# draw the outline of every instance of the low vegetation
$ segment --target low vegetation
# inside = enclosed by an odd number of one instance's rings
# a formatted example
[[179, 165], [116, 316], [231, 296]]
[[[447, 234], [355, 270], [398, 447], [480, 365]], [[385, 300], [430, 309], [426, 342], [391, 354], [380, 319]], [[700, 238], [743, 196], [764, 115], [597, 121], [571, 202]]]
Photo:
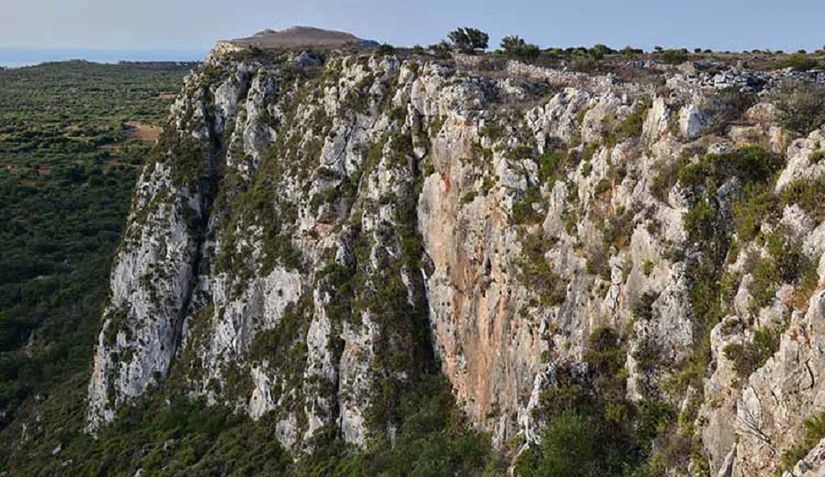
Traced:
[[723, 351], [727, 359], [732, 361], [735, 369], [740, 378], [745, 379], [758, 369], [763, 366], [768, 359], [778, 350], [782, 328], [776, 328], [764, 327], [756, 330], [752, 341], [747, 343], [735, 343], [727, 345]]
[[825, 219], [825, 210], [822, 206], [825, 200], [825, 176], [812, 179], [804, 178], [796, 180], [785, 187], [782, 192], [780, 198], [782, 205], [796, 204], [807, 213], [815, 222], [820, 222]]
[[822, 63], [809, 55], [802, 53], [794, 53], [776, 61], [772, 66], [776, 69], [790, 68], [799, 71], [807, 71], [822, 66]]
[[504, 53], [518, 58], [529, 59], [537, 58], [541, 51], [537, 45], [528, 43], [523, 39], [515, 35], [503, 37], [500, 46]]
[[791, 471], [797, 462], [804, 458], [825, 436], [825, 414], [817, 414], [806, 420], [803, 424], [803, 433], [799, 442], [783, 453], [781, 457], [782, 465], [779, 472], [786, 471]]
[[825, 125], [825, 85], [802, 82], [794, 84], [784, 84], [775, 95], [775, 102], [779, 112], [779, 120], [786, 129], [801, 135], [806, 135], [811, 131]]
[[583, 366], [571, 365], [556, 370], [557, 386], [544, 392], [536, 417], [546, 423], [540, 444], [523, 452], [516, 464], [517, 474], [525, 476], [561, 477], [618, 475], [645, 475], [644, 463], [651, 451], [651, 443], [675, 418], [674, 410], [666, 404], [658, 401], [631, 402], [626, 398], [625, 341], [613, 328], [598, 328], [590, 336]]
[[734, 87], [729, 87], [716, 92], [715, 94], [711, 96], [706, 119], [706, 130], [711, 133], [724, 134], [729, 127], [742, 117], [747, 110], [756, 103], [756, 95], [750, 92], [743, 92], [740, 88]]
[[162, 120], [182, 78], [191, 65], [159, 64], [96, 65], [80, 61], [0, 71], [0, 178], [0, 238], [4, 244], [0, 253], [0, 410], [0, 429], [13, 418], [19, 405], [37, 393], [44, 393], [74, 373], [86, 373], [91, 361], [91, 348], [107, 287], [110, 261], [122, 233], [134, 183], [151, 144], [131, 136], [124, 123], [157, 124]]

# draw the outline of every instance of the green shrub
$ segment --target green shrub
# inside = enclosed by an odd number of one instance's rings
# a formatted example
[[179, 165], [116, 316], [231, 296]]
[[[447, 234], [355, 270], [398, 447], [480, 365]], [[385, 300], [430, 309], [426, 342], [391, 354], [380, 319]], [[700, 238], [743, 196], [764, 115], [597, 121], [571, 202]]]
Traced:
[[717, 217], [717, 210], [706, 201], [701, 201], [686, 213], [684, 219], [684, 226], [690, 238], [694, 240], [698, 239], [700, 240], [704, 237], [711, 237], [716, 227]]
[[637, 388], [641, 396], [647, 399], [658, 399], [660, 392], [658, 385], [658, 377], [661, 376], [660, 369], [665, 364], [662, 344], [658, 342], [656, 336], [643, 336], [637, 342], [632, 352], [632, 356], [636, 363], [636, 370], [640, 373], [637, 378]]
[[604, 233], [604, 239], [606, 244], [615, 246], [618, 251], [629, 245], [635, 224], [633, 211], [624, 209], [620, 207], [605, 221], [603, 233]]
[[748, 343], [733, 343], [726, 346], [723, 351], [727, 359], [732, 361], [736, 372], [741, 378], [745, 379], [758, 369], [764, 365], [767, 360], [775, 354], [779, 347], [782, 329], [763, 327], [755, 331], [753, 340]]
[[477, 50], [483, 50], [487, 48], [489, 38], [488, 34], [478, 29], [466, 27], [461, 27], [449, 33], [448, 38], [459, 51], [466, 52], [474, 52]]
[[619, 333], [608, 327], [595, 328], [589, 339], [584, 359], [587, 366], [585, 370], [563, 365], [556, 369], [556, 386], [544, 391], [536, 417], [548, 422], [542, 433], [541, 444], [522, 453], [516, 463], [516, 474], [524, 476], [580, 476], [627, 475], [642, 464], [652, 447], [652, 442], [675, 416], [672, 409], [662, 402], [646, 401], [636, 404], [626, 400], [625, 348]]
[[732, 217], [738, 240], [744, 242], [750, 241], [754, 239], [768, 216], [777, 212], [777, 201], [772, 189], [769, 185], [764, 185], [760, 184], [746, 191], [744, 199], [735, 203], [733, 209]]
[[804, 458], [825, 436], [825, 414], [818, 414], [807, 419], [803, 424], [804, 428], [802, 440], [783, 453], [781, 457], [782, 466], [779, 471], [790, 471], [798, 461]]
[[637, 103], [633, 111], [611, 129], [606, 135], [604, 142], [608, 147], [614, 146], [629, 138], [638, 137], [642, 134], [644, 122], [647, 116], [647, 113], [650, 107], [650, 99], [645, 97], [640, 99]]
[[431, 45], [428, 48], [437, 58], [442, 59], [448, 59], [452, 51], [452, 45], [446, 41], [441, 41], [441, 42]]
[[733, 122], [737, 120], [752, 106], [756, 103], [756, 96], [752, 93], [742, 91], [737, 87], [729, 87], [716, 92], [711, 96], [707, 116], [708, 130], [719, 134], [724, 134], [728, 126]]
[[811, 261], [804, 253], [800, 244], [792, 241], [789, 236], [787, 231], [784, 226], [779, 226], [766, 237], [765, 244], [767, 250], [774, 259], [777, 270], [778, 279], [784, 282], [790, 283], [797, 282], [811, 265], [816, 266]]
[[534, 208], [534, 204], [539, 204], [542, 200], [540, 189], [536, 186], [530, 186], [522, 196], [513, 203], [512, 212], [511, 223], [519, 225], [522, 224], [531, 224], [539, 222], [543, 219], [542, 214]]
[[795, 53], [779, 60], [778, 60], [772, 65], [774, 69], [780, 69], [791, 68], [797, 71], [807, 71], [821, 66], [821, 62], [814, 58], [804, 53]]
[[647, 321], [651, 320], [653, 316], [653, 311], [652, 306], [660, 294], [653, 292], [646, 292], [633, 303], [631, 311], [634, 317], [635, 318]]
[[377, 47], [375, 51], [378, 56], [387, 56], [392, 55], [396, 53], [396, 48], [391, 45], [386, 43], [382, 43]]
[[522, 255], [518, 261], [521, 281], [539, 296], [539, 303], [543, 306], [554, 306], [562, 303], [566, 296], [566, 284], [558, 274], [554, 272], [544, 255], [548, 247], [541, 232], [525, 233], [521, 236]]
[[611, 190], [612, 186], [611, 181], [606, 178], [602, 178], [596, 185], [594, 189], [594, 195], [601, 195]]
[[586, 177], [590, 175], [592, 171], [592, 163], [588, 160], [582, 163], [581, 172], [582, 176]]
[[544, 152], [539, 158], [539, 178], [541, 182], [551, 186], [562, 176], [569, 161], [568, 156], [566, 152], [551, 149]]
[[540, 446], [525, 453], [520, 459], [517, 467], [519, 475], [527, 477], [571, 477], [582, 476], [593, 477], [605, 475], [619, 475], [622, 469], [623, 459], [619, 449], [614, 450], [608, 446], [598, 428], [587, 417], [567, 412], [552, 419], [545, 428]]
[[493, 141], [497, 140], [504, 136], [505, 130], [504, 126], [497, 122], [489, 121], [479, 130], [479, 135], [488, 137]]
[[779, 272], [775, 260], [771, 257], [759, 257], [755, 259], [751, 269], [752, 279], [748, 290], [753, 300], [751, 307], [753, 312], [765, 306], [769, 305], [775, 296], [776, 290], [779, 284]]
[[684, 49], [669, 49], [665, 50], [662, 50], [659, 54], [661, 58], [665, 63], [674, 64], [679, 64], [684, 62], [688, 60], [689, 56], [688, 50]]
[[606, 45], [602, 44], [597, 44], [589, 49], [588, 53], [593, 57], [597, 59], [601, 59], [608, 55], [617, 53], [617, 52]]
[[822, 127], [825, 122], [825, 85], [801, 83], [787, 84], [783, 85], [775, 95], [775, 103], [779, 111], [779, 120], [783, 127], [793, 132], [804, 135], [815, 129]]
[[726, 153], [718, 155], [710, 154], [703, 156], [698, 162], [685, 165], [678, 171], [678, 181], [683, 187], [692, 188], [704, 187], [710, 189], [714, 189], [720, 186], [729, 178], [738, 176], [745, 184], [752, 183], [765, 182], [769, 180], [779, 171], [783, 164], [782, 158], [768, 152], [761, 148], [753, 146], [748, 146]]
[[660, 160], [654, 166], [656, 174], [650, 184], [650, 192], [654, 197], [663, 202], [667, 201], [670, 191], [678, 182], [678, 172], [689, 163], [689, 157], [688, 153], [683, 153], [677, 160]]
[[598, 68], [598, 62], [593, 58], [589, 56], [583, 57], [579, 57], [577, 56], [570, 61], [569, 68], [573, 71], [584, 73], [591, 73], [595, 72]]
[[333, 475], [338, 476], [361, 475], [405, 475], [416, 476], [439, 475], [478, 475], [485, 467], [495, 467], [499, 465], [489, 444], [488, 436], [468, 430], [466, 418], [456, 405], [449, 383], [441, 375], [424, 375], [415, 391], [404, 394], [399, 405], [400, 424], [393, 445], [386, 441], [374, 445], [365, 451], [359, 451], [342, 443], [334, 434], [319, 443], [321, 448], [301, 459], [290, 475]]
[[540, 54], [540, 50], [538, 46], [534, 44], [526, 43], [523, 39], [516, 35], [506, 36], [502, 39], [500, 46], [506, 54], [520, 58], [529, 59], [535, 58]]
[[825, 219], [825, 207], [822, 206], [825, 201], [825, 177], [821, 177], [814, 179], [797, 179], [784, 188], [780, 196], [782, 205], [796, 204], [806, 212], [815, 222], [820, 222]]
[[640, 49], [637, 49], [630, 46], [626, 46], [619, 51], [619, 53], [625, 56], [632, 57], [640, 56], [644, 54], [644, 50]]

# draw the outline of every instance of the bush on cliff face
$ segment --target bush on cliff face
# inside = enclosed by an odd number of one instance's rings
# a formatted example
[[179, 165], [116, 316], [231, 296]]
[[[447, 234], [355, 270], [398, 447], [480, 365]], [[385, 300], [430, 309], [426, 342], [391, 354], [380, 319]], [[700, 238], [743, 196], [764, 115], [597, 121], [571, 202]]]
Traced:
[[770, 328], [766, 327], [756, 330], [752, 342], [743, 344], [737, 343], [727, 345], [724, 349], [725, 356], [734, 363], [734, 367], [739, 377], [745, 379], [764, 364], [779, 348], [780, 337], [782, 330], [781, 328]]
[[735, 177], [741, 180], [744, 184], [765, 183], [782, 167], [783, 163], [781, 158], [758, 147], [748, 146], [729, 152], [721, 154], [707, 154], [698, 161], [684, 166], [678, 171], [678, 182], [684, 187], [690, 190], [706, 189], [708, 190], [720, 187], [729, 179]]
[[[682, 162], [677, 174], [679, 185], [689, 198], [689, 209], [684, 218], [684, 226], [692, 252], [696, 258], [688, 263], [689, 291], [694, 340], [692, 354], [678, 366], [680, 370], [669, 379], [665, 386], [670, 395], [684, 395], [689, 386], [701, 390], [711, 356], [710, 331], [723, 318], [727, 304], [720, 298], [724, 296], [724, 266], [731, 250], [731, 243], [735, 225], [746, 235], [756, 235], [756, 226], [742, 217], [742, 211], [761, 213], [762, 207], [737, 207], [741, 203], [758, 202], [754, 197], [758, 192], [771, 188], [777, 173], [783, 164], [782, 158], [755, 147], [746, 147], [722, 154], [707, 154], [692, 162]], [[673, 466], [674, 458], [685, 464], [690, 460], [699, 472], [709, 472], [708, 463], [701, 452], [702, 444], [694, 429], [702, 396], [698, 393], [679, 413], [679, 427], [670, 432], [647, 466], [652, 470], [647, 475], [660, 475]], [[724, 187], [733, 194], [720, 194]], [[734, 217], [734, 222], [727, 215], [731, 212]]]
[[756, 237], [760, 230], [761, 226], [768, 217], [777, 212], [777, 204], [776, 198], [771, 187], [767, 186], [760, 186], [758, 187], [753, 187], [745, 193], [746, 198], [734, 204], [733, 213], [733, 220], [738, 240], [744, 243], [751, 241]]
[[804, 135], [815, 129], [825, 125], [825, 85], [818, 85], [799, 82], [801, 83], [784, 85], [775, 96], [775, 102], [779, 112], [779, 119], [783, 127], [791, 131]]
[[415, 391], [404, 395], [398, 409], [400, 420], [394, 443], [377, 442], [362, 453], [338, 440], [334, 430], [315, 439], [313, 453], [305, 455], [291, 469], [291, 475], [314, 476], [408, 475], [413, 476], [459, 475], [480, 475], [485, 471], [491, 475], [500, 475], [505, 472], [504, 465], [495, 456], [490, 446], [489, 437], [477, 432], [469, 431], [465, 416], [457, 407], [449, 385], [442, 375], [426, 375], [420, 382]]
[[729, 87], [716, 92], [710, 99], [709, 109], [707, 113], [707, 131], [720, 134], [724, 134], [727, 128], [744, 114], [747, 109], [754, 105], [757, 99], [755, 93], [743, 92], [738, 87]]
[[802, 439], [792, 447], [783, 453], [781, 457], [782, 465], [779, 472], [785, 471], [789, 471], [815, 447], [825, 436], [825, 414], [819, 414], [811, 417], [804, 422], [804, 429]]
[[556, 368], [556, 386], [542, 394], [541, 405], [536, 417], [546, 422], [541, 444], [522, 453], [516, 465], [518, 474], [524, 476], [560, 477], [620, 475], [630, 475], [641, 466], [651, 450], [651, 443], [674, 418], [673, 410], [666, 404], [656, 401], [631, 402], [626, 397], [626, 371], [623, 366], [626, 354], [623, 340], [617, 331], [611, 328], [598, 328], [590, 336], [588, 349], [584, 356], [585, 366], [581, 368], [570, 366]]
[[821, 207], [825, 200], [825, 177], [819, 177], [815, 179], [800, 179], [796, 180], [787, 186], [781, 193], [781, 200], [783, 207], [792, 204], [796, 204], [806, 212], [814, 220], [818, 222], [825, 220], [825, 207]]

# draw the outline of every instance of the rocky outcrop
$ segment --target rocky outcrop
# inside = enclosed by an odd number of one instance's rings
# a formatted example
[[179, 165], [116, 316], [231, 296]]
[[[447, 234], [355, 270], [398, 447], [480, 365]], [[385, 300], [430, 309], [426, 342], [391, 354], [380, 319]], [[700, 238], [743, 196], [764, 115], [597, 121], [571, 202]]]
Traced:
[[[415, 57], [296, 53], [258, 55], [221, 49], [188, 77], [154, 159], [140, 178], [126, 235], [111, 275], [111, 300], [104, 313], [90, 389], [89, 428], [93, 431], [114, 418], [115, 409], [172, 380], [191, 396], [231, 407], [256, 419], [272, 418], [280, 444], [296, 452], [311, 450], [312, 438], [330, 430], [358, 447], [394, 431], [393, 407], [420, 375], [436, 365], [447, 378], [473, 425], [491, 433], [498, 449], [517, 449], [541, 439], [535, 412], [558, 367], [583, 361], [591, 333], [604, 326], [621, 330], [625, 342], [628, 397], [637, 402], [664, 402], [676, 409], [708, 470], [721, 475], [758, 475], [776, 470], [781, 453], [800, 435], [803, 421], [824, 410], [819, 390], [821, 297], [816, 279], [807, 301], [798, 298], [801, 282], [784, 275], [771, 284], [774, 298], [756, 305], [753, 261], [771, 254], [761, 237], [740, 237], [732, 218], [749, 190], [742, 170], [719, 172], [718, 182], [688, 183], [686, 168], [718, 157], [736, 161], [735, 148], [757, 143], [783, 157], [772, 197], [797, 180], [814, 178], [822, 166], [807, 159], [823, 146], [820, 131], [789, 146], [765, 99], [738, 118], [737, 129], [711, 124], [718, 84], [692, 73], [667, 72], [668, 94], [652, 86], [514, 64], [493, 75], [466, 58], [455, 63]], [[764, 235], [784, 227], [809, 260], [821, 261], [819, 218], [789, 202], [780, 216], [764, 219]], [[729, 346], [751, 344], [768, 327], [781, 337], [775, 354], [742, 377]], [[736, 291], [720, 316], [706, 311], [695, 290], [708, 286], [721, 296], [720, 283]], [[696, 214], [711, 203], [715, 222], [704, 238], [695, 236]], [[697, 470], [696, 463], [671, 470], [675, 476]], [[771, 86], [767, 81], [742, 83], [751, 88]]]

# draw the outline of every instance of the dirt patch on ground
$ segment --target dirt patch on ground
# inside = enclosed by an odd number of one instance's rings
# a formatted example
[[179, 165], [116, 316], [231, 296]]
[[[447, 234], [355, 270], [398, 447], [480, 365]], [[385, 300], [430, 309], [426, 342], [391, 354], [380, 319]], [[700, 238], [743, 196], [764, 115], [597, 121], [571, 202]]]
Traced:
[[161, 133], [161, 129], [162, 128], [145, 123], [131, 121], [124, 123], [124, 132], [127, 138], [153, 143], [156, 142]]

